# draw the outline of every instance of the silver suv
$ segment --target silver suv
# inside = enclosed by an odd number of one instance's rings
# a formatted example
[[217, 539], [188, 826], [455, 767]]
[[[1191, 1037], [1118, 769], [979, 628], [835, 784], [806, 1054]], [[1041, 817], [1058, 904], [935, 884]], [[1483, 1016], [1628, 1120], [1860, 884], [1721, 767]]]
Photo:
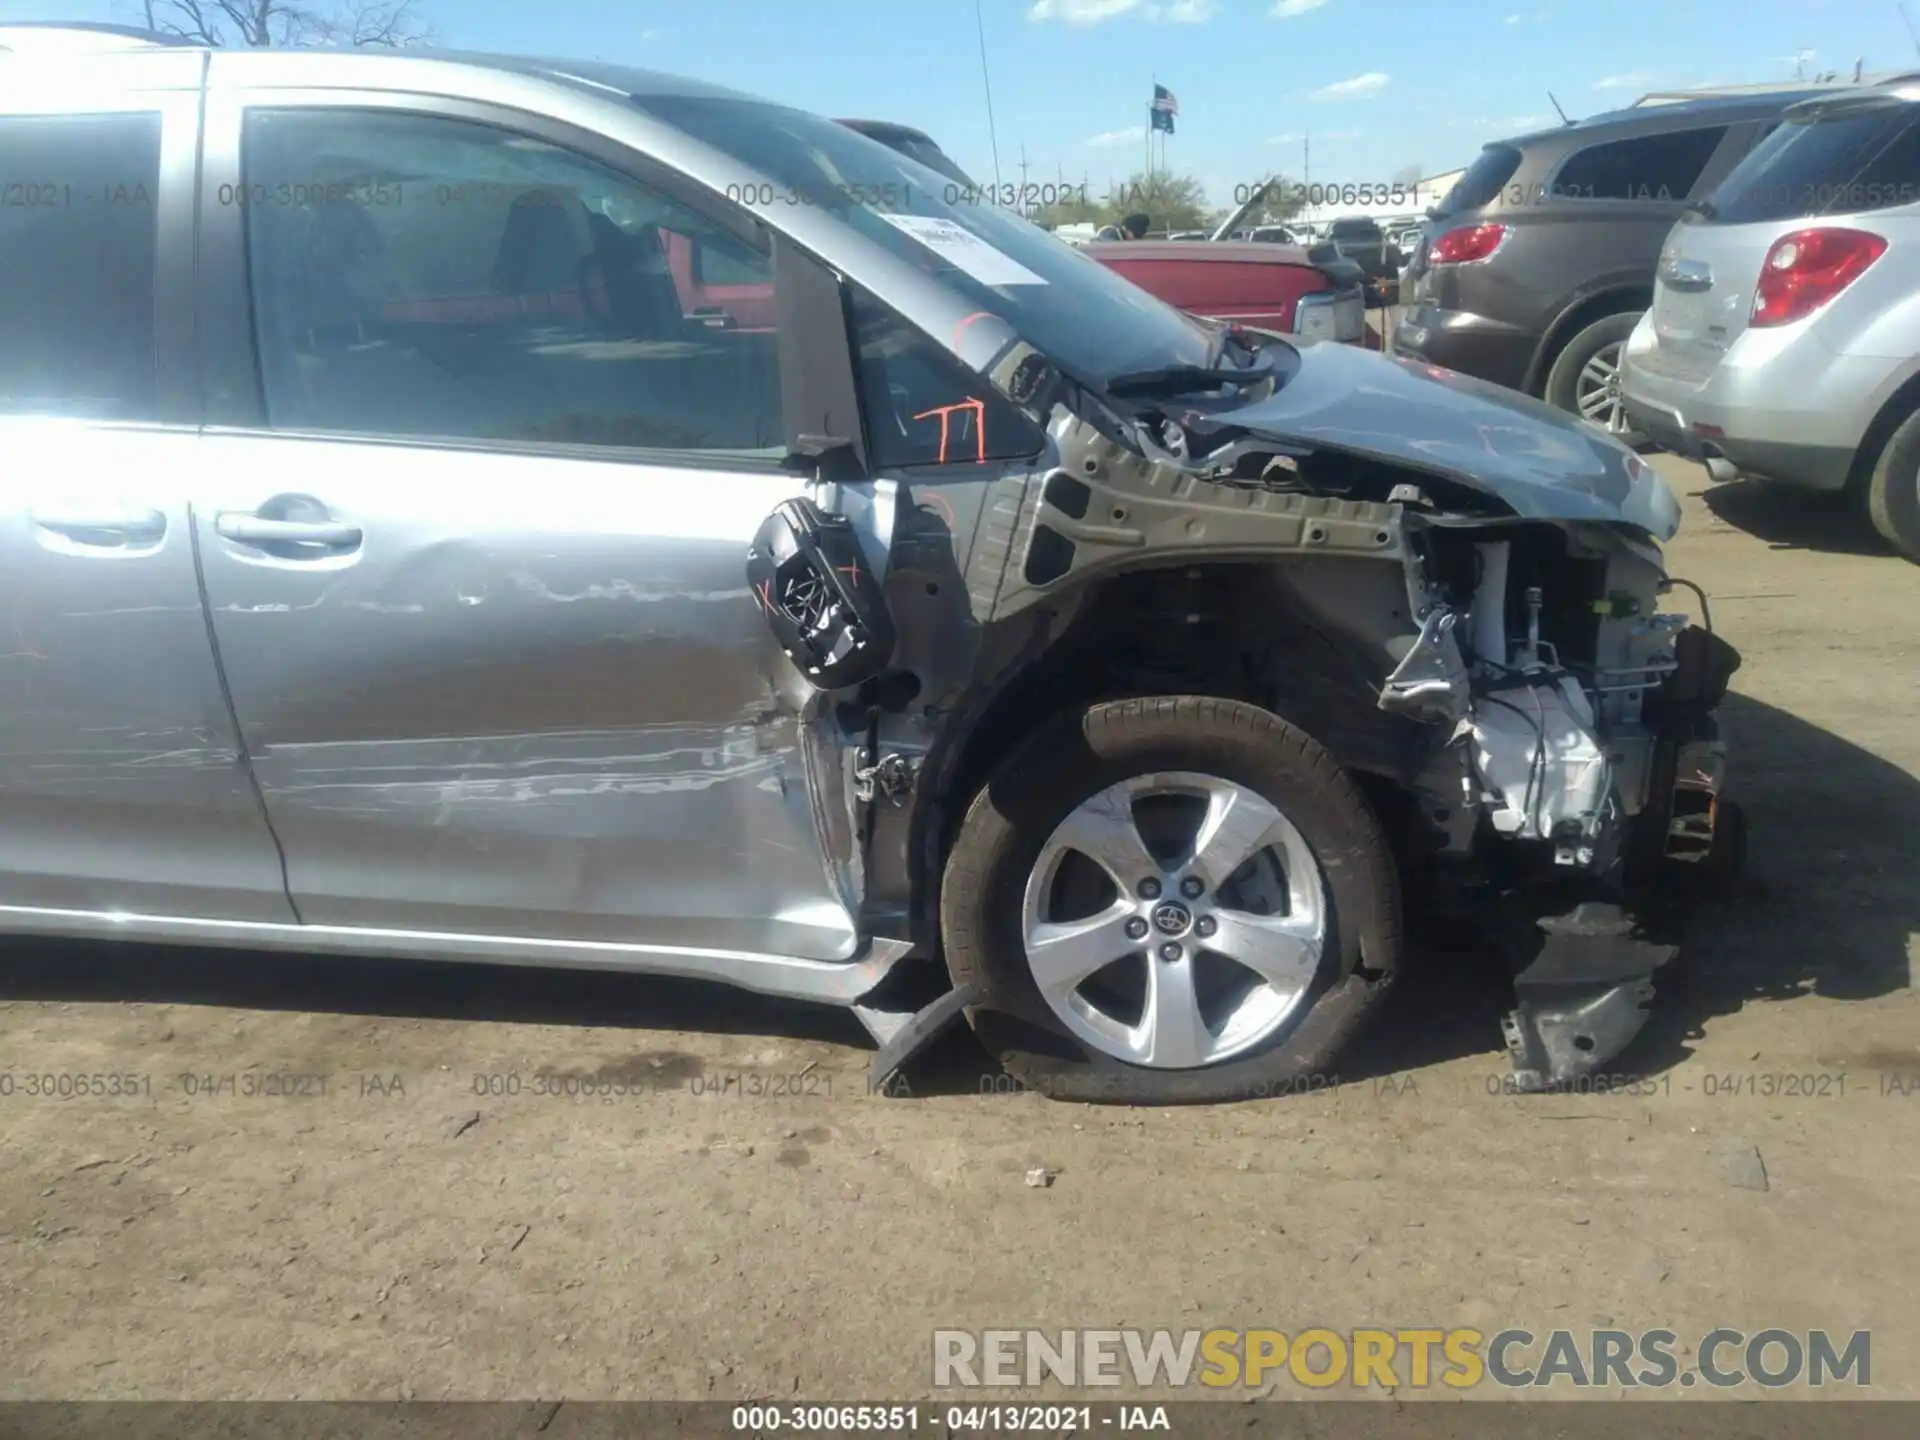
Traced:
[[1631, 451], [1528, 398], [1344, 346], [1306, 347], [1189, 318], [933, 169], [832, 121], [707, 85], [609, 66], [448, 54], [207, 51], [139, 35], [0, 27], [0, 433], [11, 479], [0, 515], [0, 929], [47, 934], [670, 972], [853, 1009], [882, 1042], [882, 1073], [961, 1012], [1009, 1071], [1055, 1096], [1163, 1101], [1258, 1094], [1314, 1083], [1387, 992], [1401, 961], [1403, 892], [1529, 907], [1507, 1036], [1522, 1085], [1584, 1074], [1634, 1034], [1666, 945], [1638, 922], [1672, 884], [1737, 854], [1713, 713], [1738, 657], [1661, 604], [1675, 499]]
[[1721, 479], [1739, 472], [1764, 481], [1825, 491], [1861, 490], [1883, 535], [1909, 557], [1920, 562], [1920, 83], [1910, 80], [1799, 103], [1712, 195], [1689, 209], [1672, 231], [1660, 260], [1654, 302], [1625, 345], [1621, 392], [1630, 420], [1651, 438], [1708, 463]]

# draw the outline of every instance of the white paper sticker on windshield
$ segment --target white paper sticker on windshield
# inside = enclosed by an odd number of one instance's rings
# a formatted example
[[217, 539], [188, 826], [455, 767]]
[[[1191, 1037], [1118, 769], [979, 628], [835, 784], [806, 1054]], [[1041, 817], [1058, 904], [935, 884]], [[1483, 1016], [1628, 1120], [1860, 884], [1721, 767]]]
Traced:
[[1048, 282], [955, 221], [936, 217], [880, 213], [882, 218], [916, 239], [960, 270], [988, 286], [1025, 285], [1044, 285]]

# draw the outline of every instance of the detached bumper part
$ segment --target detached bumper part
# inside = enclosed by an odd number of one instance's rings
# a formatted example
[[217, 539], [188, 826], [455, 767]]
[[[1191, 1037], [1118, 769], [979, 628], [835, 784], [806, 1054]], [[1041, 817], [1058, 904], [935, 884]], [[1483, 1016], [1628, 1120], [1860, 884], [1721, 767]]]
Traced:
[[1677, 953], [1677, 945], [1652, 938], [1636, 919], [1612, 902], [1586, 901], [1563, 913], [1539, 918], [1533, 923], [1537, 941], [1523, 935], [1514, 984], [1517, 1005], [1501, 1020], [1517, 1089], [1533, 1093], [1589, 1077], [1620, 1053], [1645, 1026], [1654, 992], [1651, 975]]

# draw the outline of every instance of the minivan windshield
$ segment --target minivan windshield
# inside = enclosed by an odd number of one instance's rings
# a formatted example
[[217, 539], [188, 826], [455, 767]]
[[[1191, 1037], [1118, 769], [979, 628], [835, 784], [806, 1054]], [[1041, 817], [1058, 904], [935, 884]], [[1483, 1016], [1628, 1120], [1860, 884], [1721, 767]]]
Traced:
[[1805, 120], [1788, 119], [1746, 156], [1689, 219], [1724, 224], [1764, 223], [1881, 209], [1920, 202], [1920, 103], [1890, 99], [1884, 103], [1871, 103]]
[[[1177, 366], [1207, 366], [1212, 357], [1214, 331], [1146, 293], [1107, 267], [1024, 219], [980, 200], [971, 188], [835, 121], [776, 104], [733, 97], [642, 94], [633, 102], [651, 115], [765, 174], [783, 194], [806, 196], [875, 243], [962, 292], [973, 306], [1002, 318], [1027, 341], [1069, 371], [1097, 385], [1116, 375]], [[990, 283], [947, 259], [920, 238], [955, 225], [973, 238], [974, 270], [1009, 275], [1022, 283]]]

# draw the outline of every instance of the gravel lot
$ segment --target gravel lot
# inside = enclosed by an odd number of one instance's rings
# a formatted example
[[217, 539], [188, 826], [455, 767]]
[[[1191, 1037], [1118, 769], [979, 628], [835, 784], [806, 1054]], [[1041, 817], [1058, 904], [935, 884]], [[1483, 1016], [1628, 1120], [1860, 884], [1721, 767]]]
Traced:
[[[1472, 957], [1428, 961], [1334, 1089], [1277, 1102], [1159, 1112], [1079, 1108], [1001, 1092], [963, 1034], [914, 1073], [912, 1098], [866, 1094], [866, 1039], [852, 1019], [684, 983], [448, 966], [367, 965], [205, 952], [10, 944], [0, 974], [0, 1068], [17, 1078], [0, 1111], [0, 1398], [907, 1398], [930, 1395], [933, 1327], [1471, 1325], [1479, 1328], [1872, 1329], [1875, 1393], [1919, 1398], [1920, 1011], [1912, 988], [1920, 905], [1920, 573], [1819, 504], [1782, 501], [1662, 458], [1688, 506], [1673, 569], [1709, 588], [1715, 622], [1746, 655], [1726, 711], [1753, 830], [1751, 893], [1702, 917], [1697, 942], [1663, 977], [1660, 1014], [1628, 1057], [1651, 1093], [1516, 1098], [1499, 1094], [1498, 979]], [[42, 1099], [21, 1092], [27, 1073], [149, 1076], [134, 1096]], [[293, 1096], [246, 1094], [248, 1072], [324, 1077]], [[630, 1082], [617, 1100], [538, 1093], [610, 1076]]]

